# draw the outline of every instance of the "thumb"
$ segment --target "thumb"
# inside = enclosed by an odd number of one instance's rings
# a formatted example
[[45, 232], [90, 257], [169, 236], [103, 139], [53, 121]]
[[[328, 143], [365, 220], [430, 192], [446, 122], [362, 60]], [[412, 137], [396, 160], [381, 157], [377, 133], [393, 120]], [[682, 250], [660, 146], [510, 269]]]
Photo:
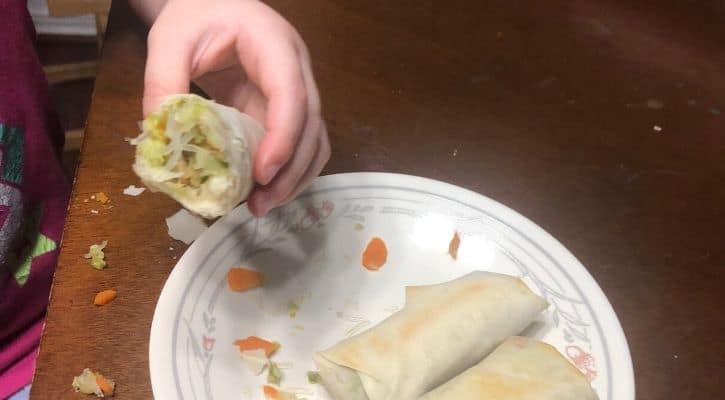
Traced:
[[189, 91], [190, 81], [191, 55], [194, 44], [192, 40], [182, 38], [174, 34], [173, 30], [165, 26], [163, 19], [159, 19], [149, 33], [147, 43], [148, 50], [145, 70], [143, 104], [143, 112], [144, 116], [155, 110], [166, 96], [173, 94], [185, 93]]

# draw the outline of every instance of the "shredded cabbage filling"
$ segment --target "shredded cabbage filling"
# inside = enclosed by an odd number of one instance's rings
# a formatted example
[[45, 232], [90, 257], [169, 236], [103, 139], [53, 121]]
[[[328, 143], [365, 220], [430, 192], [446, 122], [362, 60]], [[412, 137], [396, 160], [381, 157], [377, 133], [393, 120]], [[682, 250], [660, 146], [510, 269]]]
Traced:
[[141, 157], [149, 167], [160, 169], [164, 172], [161, 180], [170, 187], [179, 191], [190, 191], [196, 195], [200, 194], [204, 186], [210, 185], [209, 190], [222, 189], [229, 178], [229, 163], [224, 152], [224, 142], [217, 132], [223, 131], [220, 120], [214, 111], [209, 108], [201, 99], [191, 97], [179, 99], [174, 102], [165, 104], [161, 109], [149, 115], [142, 123], [142, 134], [131, 143], [137, 145], [137, 155]]

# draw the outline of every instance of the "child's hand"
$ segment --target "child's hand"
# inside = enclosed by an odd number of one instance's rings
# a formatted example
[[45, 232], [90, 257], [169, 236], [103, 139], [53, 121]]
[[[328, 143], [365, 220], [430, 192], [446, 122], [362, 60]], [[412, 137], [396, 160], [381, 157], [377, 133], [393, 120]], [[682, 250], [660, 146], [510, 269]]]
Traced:
[[149, 34], [143, 105], [145, 115], [157, 107], [163, 97], [171, 94], [188, 92], [191, 79], [214, 99], [221, 103], [233, 106], [263, 122], [266, 132], [254, 160], [253, 177], [259, 185], [250, 196], [247, 204], [254, 215], [262, 216], [272, 208], [291, 200], [317, 176], [329, 158], [330, 147], [325, 124], [321, 117], [319, 94], [311, 70], [309, 57], [305, 44], [292, 26], [271, 8], [256, 0], [170, 0], [162, 9]]

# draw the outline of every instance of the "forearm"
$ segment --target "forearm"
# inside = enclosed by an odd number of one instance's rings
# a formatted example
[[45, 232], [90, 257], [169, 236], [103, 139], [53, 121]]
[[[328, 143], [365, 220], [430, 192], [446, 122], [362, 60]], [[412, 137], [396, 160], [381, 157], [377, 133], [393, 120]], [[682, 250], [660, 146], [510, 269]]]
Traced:
[[168, 0], [128, 0], [134, 10], [144, 22], [148, 25], [152, 25], [156, 18], [159, 14], [164, 6]]

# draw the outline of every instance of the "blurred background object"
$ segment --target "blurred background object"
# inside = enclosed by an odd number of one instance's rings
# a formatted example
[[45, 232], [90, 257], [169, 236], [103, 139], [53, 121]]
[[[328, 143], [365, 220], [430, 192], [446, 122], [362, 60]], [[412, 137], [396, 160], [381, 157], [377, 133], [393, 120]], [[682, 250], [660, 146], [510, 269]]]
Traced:
[[111, 0], [28, 0], [28, 9], [33, 19], [38, 36], [36, 47], [40, 60], [44, 67], [51, 89], [51, 94], [65, 132], [66, 140], [63, 153], [63, 164], [69, 177], [73, 176], [77, 162], [95, 77], [99, 52], [102, 45], [110, 7]]

